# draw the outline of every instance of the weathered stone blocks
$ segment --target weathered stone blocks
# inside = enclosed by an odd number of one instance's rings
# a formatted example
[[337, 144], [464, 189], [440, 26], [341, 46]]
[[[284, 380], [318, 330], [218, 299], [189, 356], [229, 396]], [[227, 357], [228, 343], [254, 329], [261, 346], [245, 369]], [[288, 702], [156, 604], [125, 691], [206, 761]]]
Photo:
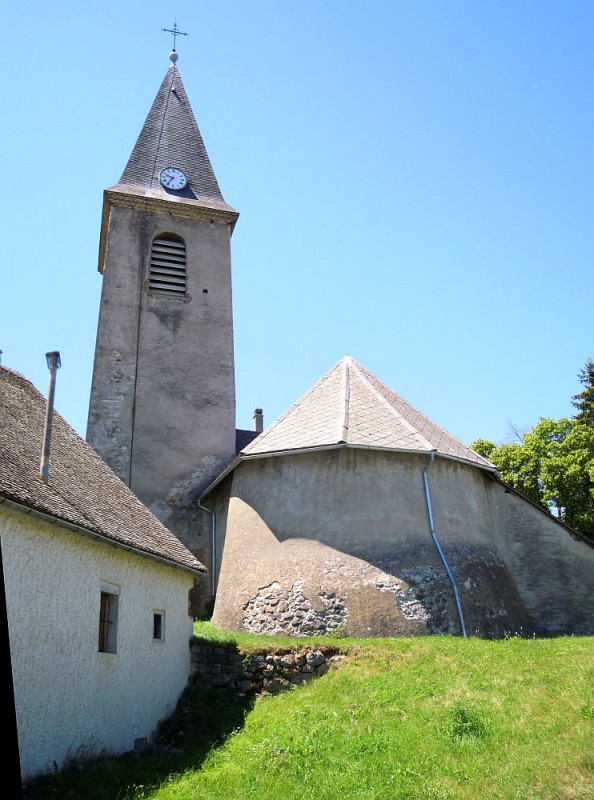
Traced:
[[266, 693], [275, 694], [328, 673], [331, 663], [342, 658], [335, 648], [328, 647], [291, 649], [287, 648], [271, 653], [263, 653], [246, 655], [232, 645], [225, 647], [214, 646], [197, 642], [191, 642], [191, 676], [206, 689], [226, 689], [232, 691], [240, 698]]

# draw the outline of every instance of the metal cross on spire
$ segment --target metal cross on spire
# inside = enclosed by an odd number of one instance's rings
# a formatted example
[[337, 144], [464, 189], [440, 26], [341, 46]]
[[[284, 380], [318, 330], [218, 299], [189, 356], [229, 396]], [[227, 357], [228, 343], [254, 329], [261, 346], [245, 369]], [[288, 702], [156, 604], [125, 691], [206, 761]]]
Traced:
[[162, 31], [171, 33], [173, 36], [173, 52], [176, 52], [176, 37], [180, 35], [186, 36], [190, 34], [183, 32], [181, 32], [178, 27], [176, 21], [175, 21], [172, 29], [167, 29], [163, 28]]

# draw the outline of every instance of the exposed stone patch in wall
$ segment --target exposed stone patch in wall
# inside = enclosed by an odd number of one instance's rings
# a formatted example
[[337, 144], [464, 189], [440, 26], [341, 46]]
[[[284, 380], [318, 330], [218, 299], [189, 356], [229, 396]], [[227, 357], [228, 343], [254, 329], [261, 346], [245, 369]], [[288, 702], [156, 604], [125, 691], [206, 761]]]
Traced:
[[287, 592], [283, 592], [280, 583], [275, 581], [259, 590], [256, 595], [243, 606], [244, 616], [241, 623], [245, 630], [254, 633], [303, 636], [335, 633], [346, 621], [348, 614], [344, 597], [323, 592], [318, 594], [319, 607], [315, 608], [309, 599], [303, 594], [304, 581], [298, 578]]
[[453, 628], [451, 631], [448, 610], [448, 595], [444, 580], [444, 574], [432, 566], [420, 566], [406, 570], [400, 570], [401, 577], [409, 584], [405, 603], [409, 603], [412, 610], [418, 603], [425, 612], [425, 619], [429, 632], [435, 634], [454, 633]]
[[264, 693], [275, 694], [326, 674], [333, 663], [338, 663], [345, 658], [335, 648], [321, 647], [315, 649], [307, 648], [283, 648], [273, 651], [247, 655], [233, 645], [223, 646], [191, 642], [191, 679], [195, 680], [205, 689], [226, 689], [236, 694], [239, 699]]
[[[440, 598], [430, 598], [432, 608], [424, 600], [426, 593], [385, 572], [359, 562], [340, 565], [338, 569], [324, 568], [325, 582], [337, 587], [331, 592], [321, 590], [313, 597], [307, 597], [304, 591], [305, 581], [300, 578], [284, 589], [280, 581], [274, 581], [258, 590], [255, 596], [243, 605], [242, 628], [248, 632], [273, 635], [289, 635], [302, 637], [314, 635], [331, 635], [341, 629], [346, 630], [349, 617], [348, 601], [350, 592], [358, 592], [362, 587], [393, 596], [395, 612], [407, 620], [427, 626], [431, 624], [437, 633], [447, 629], [446, 596], [442, 591]], [[432, 621], [434, 613], [438, 618], [437, 624]]]
[[376, 579], [373, 583], [378, 590], [382, 592], [388, 592], [394, 595], [399, 610], [406, 619], [420, 621], [426, 623], [431, 622], [431, 616], [426, 607], [420, 600], [417, 590], [413, 587], [404, 588], [403, 583], [386, 574], [385, 577]]
[[[432, 622], [432, 609], [425, 600], [425, 594], [417, 592], [414, 586], [409, 585], [407, 575], [398, 570], [398, 578], [387, 571], [358, 560], [353, 560], [342, 564], [338, 572], [342, 585], [349, 587], [346, 591], [347, 601], [349, 590], [355, 592], [359, 586], [370, 587], [382, 593], [388, 593], [394, 596], [396, 607], [405, 619], [427, 626]], [[334, 581], [335, 570], [325, 569], [325, 574]]]
[[[504, 564], [495, 554], [484, 549], [479, 555], [469, 547], [459, 547], [448, 555], [448, 561], [456, 582], [468, 633], [495, 639], [507, 635], [529, 635], [531, 630], [515, 588]], [[382, 565], [387, 569], [396, 571], [409, 585], [408, 597], [415, 598], [427, 612], [427, 629], [429, 633], [458, 635], [460, 631], [459, 619], [454, 605], [454, 596], [450, 581], [442, 565], [403, 566], [386, 562]]]

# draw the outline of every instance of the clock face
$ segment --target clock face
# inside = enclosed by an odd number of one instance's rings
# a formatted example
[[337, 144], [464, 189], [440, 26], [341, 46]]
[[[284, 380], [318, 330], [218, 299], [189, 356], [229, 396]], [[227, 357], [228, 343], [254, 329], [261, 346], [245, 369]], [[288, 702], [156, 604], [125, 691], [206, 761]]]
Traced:
[[182, 190], [187, 184], [187, 178], [182, 170], [174, 167], [169, 167], [162, 170], [160, 174], [160, 182], [165, 188], [175, 190]]

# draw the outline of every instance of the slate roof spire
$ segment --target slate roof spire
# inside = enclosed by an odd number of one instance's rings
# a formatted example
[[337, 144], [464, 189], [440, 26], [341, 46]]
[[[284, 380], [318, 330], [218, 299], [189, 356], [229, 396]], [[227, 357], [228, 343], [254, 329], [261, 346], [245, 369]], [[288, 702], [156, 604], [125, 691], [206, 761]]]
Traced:
[[347, 446], [398, 451], [427, 452], [434, 451], [443, 456], [469, 463], [490, 471], [496, 471], [494, 466], [420, 412], [404, 399], [389, 388], [353, 358], [346, 355], [268, 428], [242, 450], [242, 456], [252, 456], [315, 448]]
[[[163, 80], [119, 182], [111, 189], [168, 200], [180, 200], [208, 207], [236, 213], [224, 200], [186, 93], [177, 64], [177, 54], [174, 50], [170, 56], [171, 64]], [[161, 170], [168, 167], [176, 167], [184, 171], [188, 179], [188, 185], [184, 190], [173, 194], [162, 187], [159, 180]]]

